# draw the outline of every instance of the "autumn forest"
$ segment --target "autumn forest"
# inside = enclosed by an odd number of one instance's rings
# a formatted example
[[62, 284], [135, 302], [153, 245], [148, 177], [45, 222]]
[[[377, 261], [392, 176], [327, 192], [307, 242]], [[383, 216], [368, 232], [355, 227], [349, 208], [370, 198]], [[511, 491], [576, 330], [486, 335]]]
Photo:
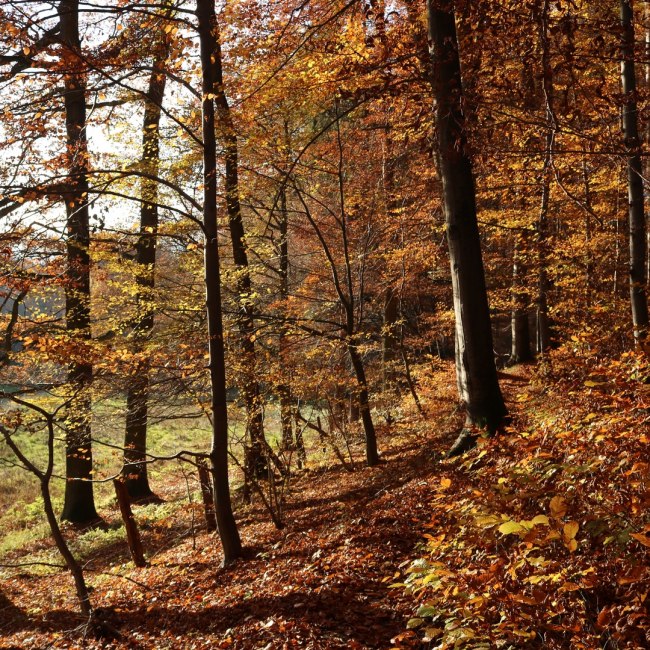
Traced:
[[0, 648], [288, 648], [640, 649], [650, 647], [650, 339], [647, 292], [650, 270], [650, 1], [610, 0], [4, 0], [0, 5]]

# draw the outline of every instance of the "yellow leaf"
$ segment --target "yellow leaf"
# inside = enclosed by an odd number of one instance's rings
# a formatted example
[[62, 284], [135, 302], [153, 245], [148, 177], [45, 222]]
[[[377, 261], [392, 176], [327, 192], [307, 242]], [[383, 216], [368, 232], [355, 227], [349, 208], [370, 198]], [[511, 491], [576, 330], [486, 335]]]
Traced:
[[551, 516], [558, 519], [562, 517], [566, 514], [567, 508], [566, 502], [562, 496], [556, 496], [551, 499], [550, 504], [550, 510]]
[[501, 519], [495, 515], [480, 515], [475, 518], [475, 521], [478, 527], [490, 527], [495, 525], [501, 521]]
[[452, 481], [448, 478], [442, 478], [440, 482], [441, 488], [444, 490], [448, 489], [451, 485]]
[[579, 524], [576, 522], [569, 522], [563, 526], [563, 533], [566, 540], [571, 540], [575, 538], [577, 533], [579, 529]]
[[534, 526], [537, 525], [549, 525], [549, 520], [548, 516], [544, 515], [537, 515], [532, 519], [530, 523]]
[[504, 535], [520, 533], [526, 531], [525, 527], [519, 523], [514, 521], [508, 521], [499, 526], [498, 530]]

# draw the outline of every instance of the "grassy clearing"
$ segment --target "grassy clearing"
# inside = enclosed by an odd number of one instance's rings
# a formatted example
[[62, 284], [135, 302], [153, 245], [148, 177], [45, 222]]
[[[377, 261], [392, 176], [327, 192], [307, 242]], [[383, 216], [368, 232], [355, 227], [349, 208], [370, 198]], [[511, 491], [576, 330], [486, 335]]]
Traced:
[[[2, 474], [0, 485], [0, 556], [14, 552], [49, 536], [49, 530], [43, 519], [39, 484], [35, 477], [19, 465], [7, 445], [0, 442], [0, 467]], [[123, 399], [106, 399], [95, 404], [93, 412], [93, 453], [97, 483], [95, 489], [96, 505], [101, 515], [114, 509], [114, 491], [109, 478], [118, 473], [122, 465], [122, 449], [125, 421], [125, 404]], [[211, 425], [206, 416], [186, 406], [156, 408], [154, 403], [148, 434], [149, 451], [154, 456], [171, 456], [182, 450], [205, 451], [210, 449]], [[187, 501], [188, 491], [194, 503], [201, 501], [194, 469], [177, 459], [152, 463], [149, 468], [150, 482], [154, 491], [161, 492], [166, 500], [180, 497], [169, 494], [165, 489], [169, 484], [185, 486], [183, 497]], [[47, 458], [45, 434], [41, 430], [28, 431], [23, 427], [15, 439], [26, 457], [43, 468]], [[57, 512], [62, 509], [65, 482], [62, 477], [65, 460], [64, 439], [56, 440], [55, 453], [55, 476], [51, 483], [51, 492]], [[242, 440], [245, 429], [245, 413], [237, 404], [231, 404], [229, 410], [233, 456], [240, 460], [242, 455]], [[272, 402], [266, 407], [265, 420], [267, 439], [273, 448], [277, 448], [281, 438], [279, 408]], [[115, 533], [113, 529], [85, 534], [79, 537], [79, 551], [83, 550], [82, 555], [92, 554], [96, 544], [110, 544]], [[164, 505], [139, 508], [138, 517], [159, 519], [168, 515]], [[51, 396], [43, 394], [38, 397], [39, 406], [53, 410], [57, 405]], [[235, 489], [241, 482], [241, 472], [234, 462], [231, 471], [231, 481]], [[312, 461], [318, 462], [321, 454], [317, 449]], [[58, 561], [43, 555], [38, 561]], [[11, 404], [4, 403], [4, 408], [11, 408]], [[305, 433], [309, 445], [309, 433]]]

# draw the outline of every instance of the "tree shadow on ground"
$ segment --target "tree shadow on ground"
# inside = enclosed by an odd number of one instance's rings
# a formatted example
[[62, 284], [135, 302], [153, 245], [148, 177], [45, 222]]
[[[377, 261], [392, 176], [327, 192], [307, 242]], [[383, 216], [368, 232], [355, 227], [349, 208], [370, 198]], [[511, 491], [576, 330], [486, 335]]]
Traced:
[[6, 595], [0, 592], [0, 638], [5, 634], [10, 634], [24, 629], [28, 629], [33, 626], [33, 622], [27, 614], [13, 603]]

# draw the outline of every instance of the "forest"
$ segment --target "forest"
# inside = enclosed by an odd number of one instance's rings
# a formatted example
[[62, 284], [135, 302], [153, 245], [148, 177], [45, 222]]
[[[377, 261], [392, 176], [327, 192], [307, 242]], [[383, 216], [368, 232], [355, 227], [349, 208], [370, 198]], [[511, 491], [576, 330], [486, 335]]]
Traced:
[[650, 647], [650, 335], [648, 322], [650, 142], [650, 1], [616, 0], [4, 0], [0, 5], [0, 648], [465, 649], [641, 649]]

